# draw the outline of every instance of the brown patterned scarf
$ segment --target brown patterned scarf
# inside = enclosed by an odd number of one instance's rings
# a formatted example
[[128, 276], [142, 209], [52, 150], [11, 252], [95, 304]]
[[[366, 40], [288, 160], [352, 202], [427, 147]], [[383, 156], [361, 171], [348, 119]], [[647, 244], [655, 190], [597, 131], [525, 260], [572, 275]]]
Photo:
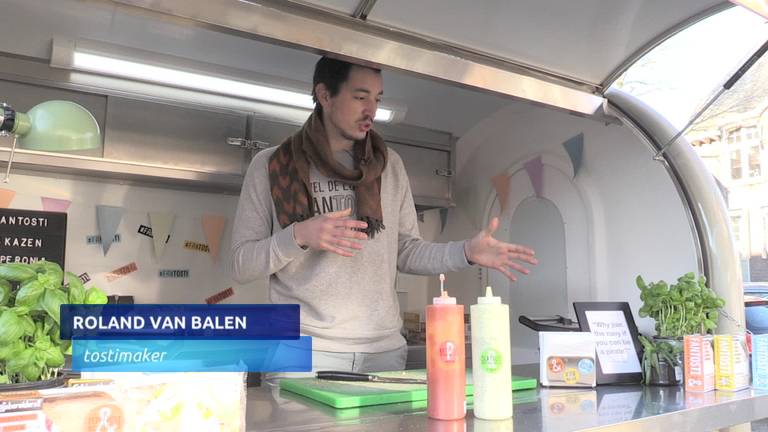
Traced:
[[381, 136], [371, 129], [364, 140], [356, 141], [353, 147], [354, 169], [348, 169], [334, 159], [320, 114], [315, 110], [300, 130], [280, 145], [270, 158], [268, 167], [272, 198], [277, 212], [277, 219], [283, 228], [295, 222], [299, 222], [314, 216], [310, 201], [309, 170], [311, 162], [324, 176], [355, 185], [357, 219], [367, 222], [368, 226], [364, 231], [371, 239], [384, 228], [381, 204], [381, 175], [387, 163], [387, 149]]

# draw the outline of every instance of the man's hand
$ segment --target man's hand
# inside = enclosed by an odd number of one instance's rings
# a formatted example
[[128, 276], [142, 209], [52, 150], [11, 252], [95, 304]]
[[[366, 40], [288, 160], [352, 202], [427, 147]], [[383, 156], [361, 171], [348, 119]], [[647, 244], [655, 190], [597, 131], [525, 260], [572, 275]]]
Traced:
[[345, 210], [318, 215], [294, 225], [294, 237], [298, 245], [308, 247], [312, 249], [329, 251], [347, 257], [351, 257], [355, 254], [347, 249], [361, 250], [363, 246], [352, 239], [365, 240], [369, 237], [364, 233], [354, 229], [364, 229], [368, 226], [366, 222], [349, 219], [351, 208]]
[[513, 269], [523, 274], [528, 274], [530, 271], [518, 263], [520, 261], [535, 265], [539, 262], [534, 257], [535, 252], [531, 249], [524, 246], [502, 242], [493, 238], [492, 235], [498, 227], [500, 221], [495, 216], [490, 222], [487, 228], [482, 231], [470, 240], [464, 243], [465, 254], [468, 260], [484, 267], [496, 269], [506, 275], [510, 280], [514, 281], [518, 280], [509, 269]]

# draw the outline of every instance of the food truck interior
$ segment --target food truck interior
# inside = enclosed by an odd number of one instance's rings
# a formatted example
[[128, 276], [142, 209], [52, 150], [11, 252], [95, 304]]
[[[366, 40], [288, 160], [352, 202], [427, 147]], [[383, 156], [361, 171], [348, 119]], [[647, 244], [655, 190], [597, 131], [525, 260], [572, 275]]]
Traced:
[[[726, 334], [744, 326], [742, 275], [721, 190], [691, 145], [665, 117], [614, 84], [628, 68], [663, 42], [696, 23], [736, 6], [719, 0], [583, 2], [552, 1], [368, 0], [220, 0], [204, 2], [177, 0], [4, 0], [0, 6], [0, 99], [22, 113], [44, 101], [64, 99], [79, 103], [93, 115], [103, 136], [97, 148], [63, 152], [16, 148], [6, 189], [13, 192], [10, 208], [41, 209], [41, 197], [69, 201], [65, 267], [77, 274], [85, 273], [109, 295], [132, 296], [134, 303], [201, 303], [224, 290], [230, 303], [267, 303], [267, 279], [241, 285], [231, 279], [229, 250], [232, 223], [244, 174], [252, 157], [262, 149], [279, 144], [303, 123], [312, 107], [306, 103], [315, 62], [323, 54], [382, 68], [384, 93], [375, 127], [402, 157], [410, 178], [422, 237], [435, 242], [469, 238], [495, 216], [500, 217], [499, 239], [533, 246], [540, 263], [530, 275], [512, 283], [499, 273], [475, 267], [447, 275], [446, 286], [462, 305], [472, 305], [488, 284], [511, 307], [512, 364], [538, 362], [538, 335], [518, 322], [519, 315], [574, 317], [572, 302], [628, 302], [641, 332], [652, 332], [654, 323], [636, 315], [642, 303], [634, 278], [674, 280], [687, 272], [706, 275], [710, 287], [727, 301], [719, 328]], [[440, 291], [438, 277], [398, 274], [396, 292], [403, 313], [420, 313]], [[173, 228], [164, 250], [140, 231], [152, 213], [173, 213]], [[112, 244], [105, 249], [98, 227], [97, 206], [121, 208]], [[0, 158], [4, 172], [14, 138], [0, 136]], [[418, 340], [413, 341], [412, 367], [420, 366]], [[134, 263], [133, 271], [115, 279], [114, 271]], [[280, 90], [301, 96], [297, 102], [280, 98]], [[578, 158], [568, 151], [579, 141]], [[198, 244], [208, 244], [211, 250], [201, 254]], [[223, 220], [218, 231], [209, 223]]]

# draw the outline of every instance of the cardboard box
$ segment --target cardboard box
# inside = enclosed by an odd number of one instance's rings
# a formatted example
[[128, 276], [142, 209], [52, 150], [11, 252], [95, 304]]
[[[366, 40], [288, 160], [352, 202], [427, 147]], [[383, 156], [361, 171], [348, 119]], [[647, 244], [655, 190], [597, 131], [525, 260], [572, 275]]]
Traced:
[[405, 321], [420, 322], [421, 320], [420, 315], [419, 313], [411, 312], [404, 312], [403, 315], [403, 320]]
[[693, 335], [688, 335], [684, 337], [684, 364], [685, 388], [686, 392], [707, 392], [715, 389], [715, 366], [712, 342], [713, 338], [711, 336]]
[[753, 384], [753, 388], [757, 390], [768, 390], [768, 334], [756, 334], [752, 336], [752, 345], [753, 349], [752, 356]]
[[420, 331], [420, 324], [418, 323], [410, 322], [406, 321], [405, 323], [404, 321], [403, 327], [408, 330], [417, 332]]
[[736, 391], [749, 387], [750, 383], [750, 371], [749, 356], [747, 353], [745, 337], [742, 335], [714, 335], [715, 362], [715, 390]]
[[588, 332], [539, 332], [540, 360], [540, 381], [543, 386], [574, 387], [596, 387], [596, 343], [594, 335]]

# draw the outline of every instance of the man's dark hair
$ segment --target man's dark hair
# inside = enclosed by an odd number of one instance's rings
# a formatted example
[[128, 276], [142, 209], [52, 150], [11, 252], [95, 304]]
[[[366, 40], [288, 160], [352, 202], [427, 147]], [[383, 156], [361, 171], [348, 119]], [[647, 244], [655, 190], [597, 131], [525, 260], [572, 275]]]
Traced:
[[352, 63], [323, 56], [316, 63], [313, 77], [312, 94], [313, 101], [318, 109], [320, 107], [315, 90], [316, 86], [321, 83], [325, 85], [332, 97], [339, 93], [341, 85], [348, 79], [351, 68], [355, 66], [367, 68], [379, 73], [382, 72], [378, 69], [366, 66], [358, 65]]

